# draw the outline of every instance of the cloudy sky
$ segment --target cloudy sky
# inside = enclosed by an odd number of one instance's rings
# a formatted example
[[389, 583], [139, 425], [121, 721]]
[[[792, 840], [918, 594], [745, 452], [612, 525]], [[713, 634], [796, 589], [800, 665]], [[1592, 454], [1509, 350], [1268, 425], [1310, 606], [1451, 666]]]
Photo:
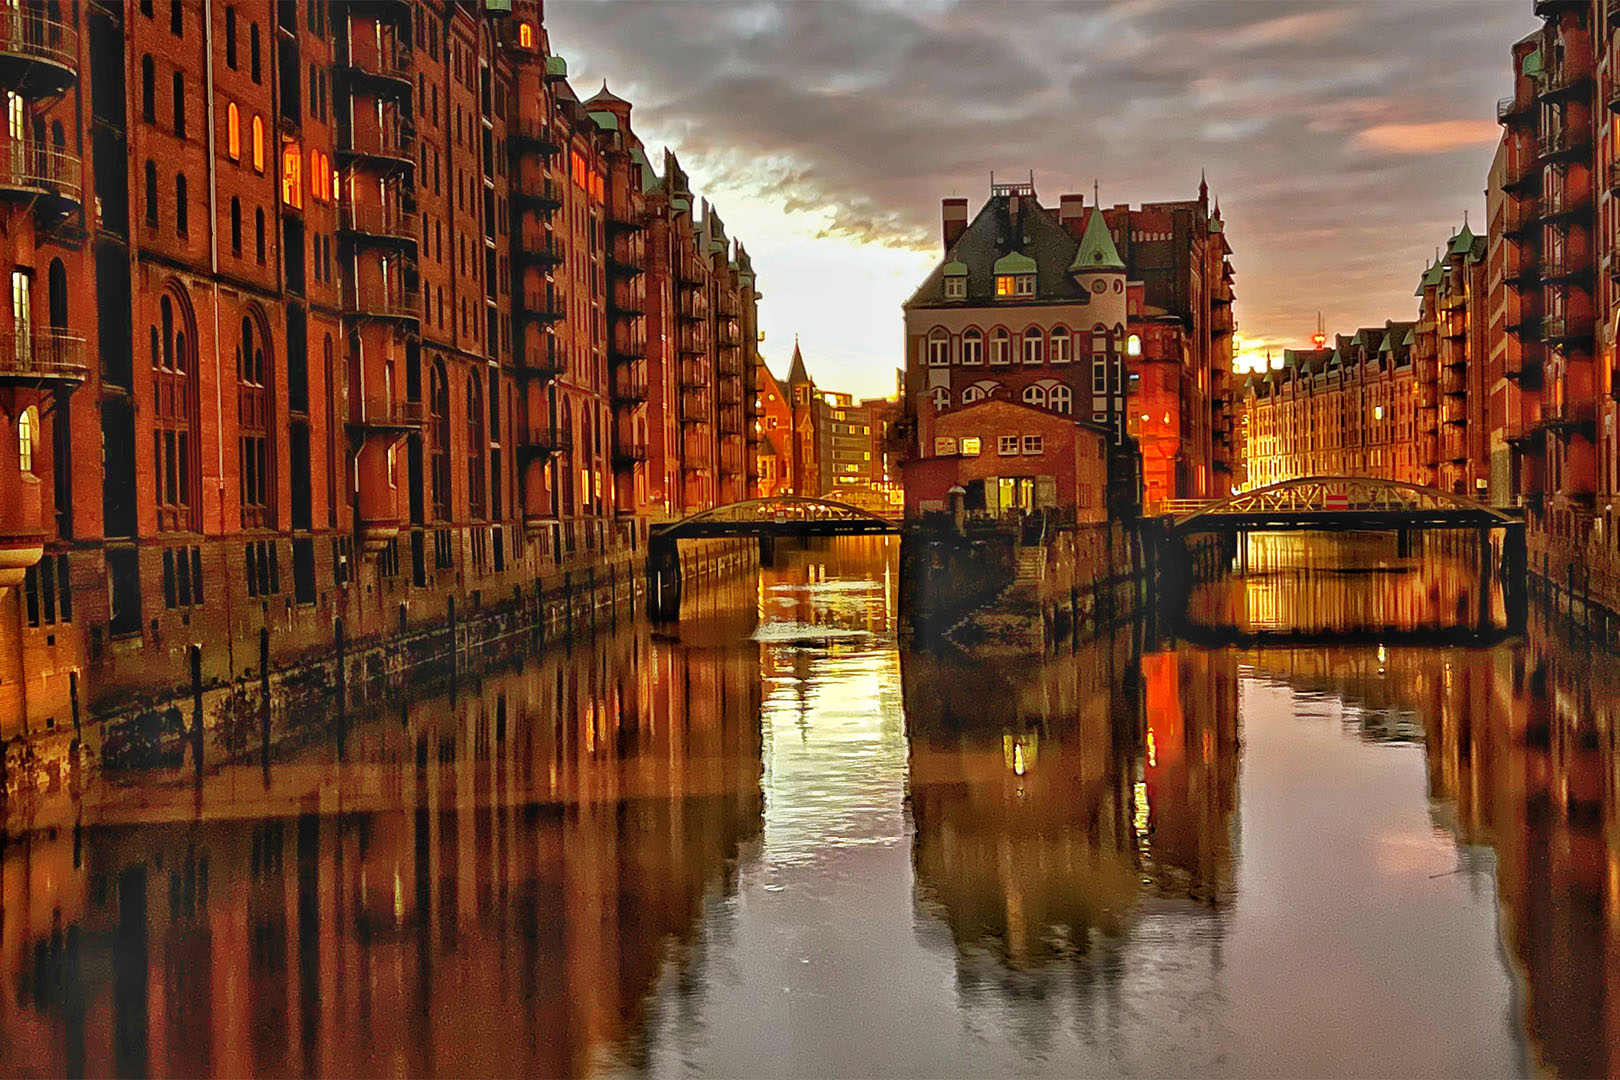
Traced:
[[1099, 182], [1104, 205], [1193, 197], [1203, 168], [1228, 222], [1237, 278], [1239, 331], [1248, 350], [1306, 343], [1320, 309], [1330, 332], [1413, 314], [1412, 292], [1425, 261], [1464, 219], [1482, 225], [1484, 177], [1498, 137], [1493, 103], [1510, 91], [1509, 46], [1536, 26], [1529, 0], [1356, 0], [1340, 3], [1281, 0], [888, 0], [789, 0], [773, 3], [690, 0], [550, 0], [546, 16], [553, 49], [568, 58], [574, 89], [586, 97], [604, 81], [636, 105], [631, 121], [654, 157], [667, 144], [753, 256], [762, 291], [763, 354], [774, 370], [784, 372], [796, 333], [819, 385], [862, 394], [891, 393], [902, 345], [900, 305], [939, 256], [939, 199], [955, 194], [981, 203], [991, 175], [1034, 178], [1044, 203]]

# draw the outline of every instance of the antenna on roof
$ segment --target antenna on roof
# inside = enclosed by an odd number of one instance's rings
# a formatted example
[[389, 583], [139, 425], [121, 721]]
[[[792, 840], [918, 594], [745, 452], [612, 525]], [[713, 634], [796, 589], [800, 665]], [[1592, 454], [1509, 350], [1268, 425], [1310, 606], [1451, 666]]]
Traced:
[[1094, 206], [1100, 208], [1100, 188], [1098, 180], [1094, 177]]
[[1468, 216], [1469, 212], [1466, 208], [1464, 211], [1464, 228], [1467, 229], [1468, 227]]
[[1029, 172], [1029, 182], [1032, 192], [1034, 187], [1034, 180], [1033, 171], [1032, 168]]

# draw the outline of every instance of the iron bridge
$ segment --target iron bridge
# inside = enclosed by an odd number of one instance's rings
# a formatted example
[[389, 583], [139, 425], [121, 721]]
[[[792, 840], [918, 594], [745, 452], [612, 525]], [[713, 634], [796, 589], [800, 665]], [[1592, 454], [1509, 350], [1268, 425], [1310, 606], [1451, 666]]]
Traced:
[[1215, 531], [1336, 531], [1429, 528], [1511, 528], [1522, 524], [1518, 517], [1463, 496], [1400, 481], [1362, 477], [1318, 476], [1290, 480], [1235, 495], [1228, 499], [1197, 503], [1180, 502], [1170, 505], [1170, 529], [1181, 534]]
[[744, 536], [846, 536], [896, 534], [900, 532], [900, 522], [845, 503], [799, 496], [781, 496], [735, 502], [704, 511], [681, 520], [651, 527], [651, 538], [666, 540]]

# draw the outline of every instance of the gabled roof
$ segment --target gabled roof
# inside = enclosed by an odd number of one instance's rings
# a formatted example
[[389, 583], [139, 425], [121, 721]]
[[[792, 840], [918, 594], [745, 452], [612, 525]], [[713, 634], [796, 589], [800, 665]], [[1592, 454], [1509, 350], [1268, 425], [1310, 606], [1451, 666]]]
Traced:
[[1474, 240], [1474, 236], [1466, 224], [1451, 240], [1447, 250], [1447, 255], [1466, 255], [1470, 253]]
[[1094, 208], [1089, 216], [1084, 232], [1069, 269], [1073, 272], [1104, 271], [1125, 271], [1125, 264], [1119, 255], [1100, 209]]
[[[1079, 245], [1058, 220], [1053, 210], [1040, 206], [1035, 197], [997, 194], [988, 199], [906, 304], [946, 306], [943, 283], [948, 266], [956, 277], [966, 276], [966, 301], [995, 302], [996, 264], [1013, 252], [1034, 262], [1035, 296], [1018, 298], [1021, 303], [1059, 301], [1072, 304], [1088, 304], [1091, 295], [1068, 272]], [[951, 297], [949, 304], [960, 304], [963, 297]], [[1019, 200], [1015, 213], [1011, 198]]]
[[609, 105], [626, 105], [631, 104], [610, 91], [604, 78], [601, 90], [595, 95], [584, 103], [588, 108], [599, 108]]
[[789, 385], [811, 383], [802, 355], [797, 338], [796, 339], [790, 367], [786, 380]]

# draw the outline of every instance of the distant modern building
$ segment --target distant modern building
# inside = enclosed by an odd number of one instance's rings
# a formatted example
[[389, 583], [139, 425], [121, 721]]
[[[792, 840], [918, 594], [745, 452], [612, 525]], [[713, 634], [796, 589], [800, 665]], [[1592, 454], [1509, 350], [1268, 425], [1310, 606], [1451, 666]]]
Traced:
[[1132, 500], [1154, 506], [1165, 499], [1222, 493], [1231, 487], [1229, 407], [1233, 327], [1230, 252], [1218, 210], [1210, 212], [1206, 186], [1195, 200], [1098, 210], [1078, 195], [1063, 195], [1056, 210], [1041, 205], [1032, 184], [993, 184], [989, 199], [970, 222], [966, 198], [945, 199], [942, 205], [943, 259], [906, 304], [905, 433], [913, 459], [932, 455], [935, 424], [945, 413], [988, 399], [1009, 401], [1109, 427], [1117, 447], [1140, 447], [1141, 490]]

